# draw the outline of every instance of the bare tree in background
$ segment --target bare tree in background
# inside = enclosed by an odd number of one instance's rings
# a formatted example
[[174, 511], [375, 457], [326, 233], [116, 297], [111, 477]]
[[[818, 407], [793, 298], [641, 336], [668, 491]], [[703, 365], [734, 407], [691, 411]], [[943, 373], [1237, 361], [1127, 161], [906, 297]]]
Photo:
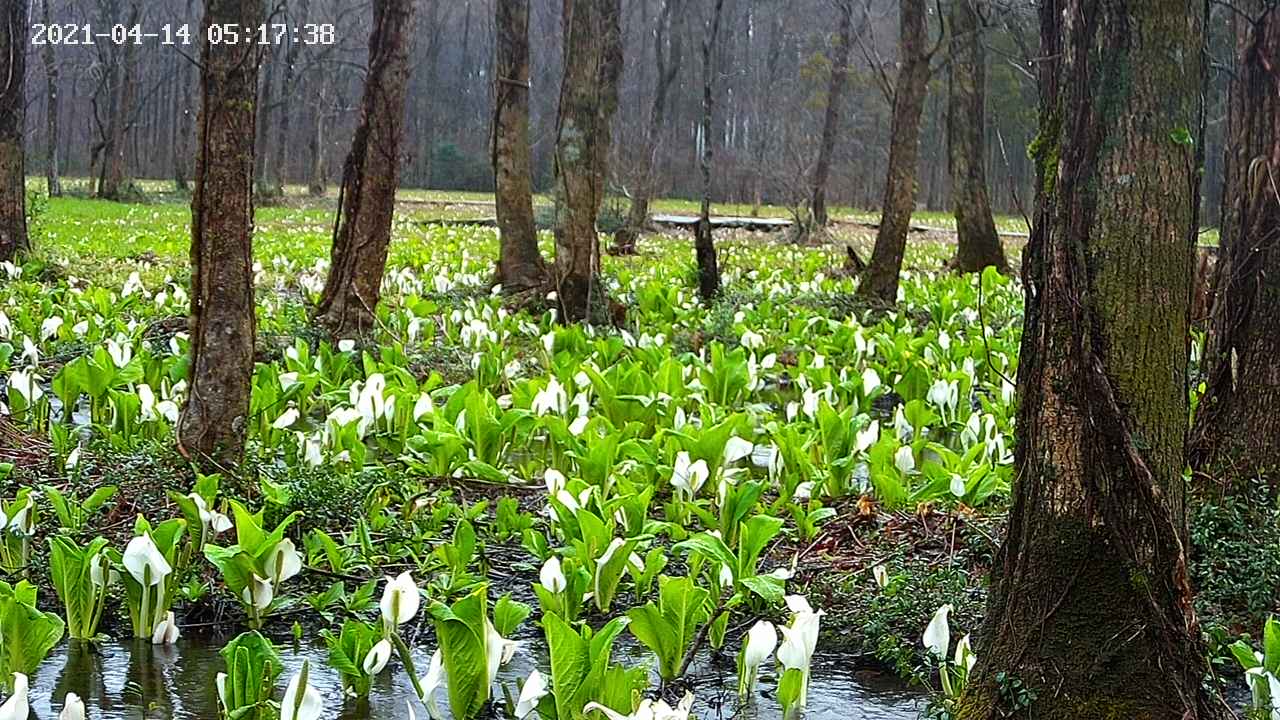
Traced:
[[593, 302], [599, 303], [605, 298], [599, 275], [600, 251], [596, 221], [605, 194], [611, 138], [611, 124], [618, 105], [618, 84], [623, 64], [620, 21], [620, 0], [564, 0], [562, 21], [564, 29], [564, 71], [557, 125], [556, 167], [556, 253], [554, 279], [562, 319], [567, 322], [588, 319]]
[[[55, 47], [53, 43], [46, 43], [42, 51], [42, 57], [47, 84], [46, 101], [46, 144], [45, 163], [46, 189], [50, 197], [60, 197], [62, 193], [59, 165], [60, 114], [59, 109], [59, 71], [55, 54]], [[42, 0], [42, 21], [47, 26], [51, 23], [50, 6], [52, 0]]]
[[636, 185], [633, 192], [628, 216], [623, 227], [616, 232], [611, 252], [620, 255], [634, 255], [639, 234], [648, 226], [650, 205], [655, 189], [657, 156], [665, 126], [671, 88], [679, 74], [683, 57], [683, 42], [677, 23], [684, 23], [684, 0], [664, 0], [653, 32], [656, 72], [655, 92], [644, 137], [644, 147], [639, 157], [639, 165], [636, 171]]
[[338, 219], [333, 241], [332, 261], [326, 285], [317, 309], [317, 320], [336, 337], [352, 337], [365, 333], [373, 324], [388, 254], [400, 165], [400, 146], [404, 129], [405, 99], [409, 76], [408, 56], [414, 0], [373, 0], [374, 28], [369, 43], [369, 67], [362, 105], [362, 114], [344, 168]]
[[947, 113], [948, 157], [952, 186], [952, 200], [958, 236], [957, 251], [951, 266], [961, 272], [979, 272], [990, 265], [1003, 273], [1009, 273], [1009, 268], [995, 224], [988, 194], [986, 170], [986, 57], [983, 20], [980, 10], [985, 0], [952, 0], [950, 33], [949, 98]]
[[916, 180], [921, 118], [931, 72], [930, 63], [936, 49], [927, 49], [928, 17], [926, 0], [900, 0], [899, 72], [893, 88], [893, 106], [888, 167], [882, 205], [882, 216], [872, 254], [857, 291], [859, 296], [884, 304], [896, 303], [902, 262], [917, 192]]
[[[138, 43], [127, 42], [122, 46], [110, 51], [113, 65], [108, 75], [111, 80], [108, 90], [108, 115], [103, 138], [102, 170], [98, 183], [98, 197], [111, 200], [124, 200], [128, 189], [129, 179], [127, 152], [127, 142], [133, 122], [138, 89]], [[126, 27], [134, 27], [141, 23], [143, 15], [140, 3], [135, 0], [129, 4]]]
[[827, 95], [820, 148], [814, 171], [811, 214], [813, 225], [818, 228], [826, 227], [829, 219], [826, 196], [835, 146], [839, 130], [841, 105], [848, 82], [850, 57], [853, 40], [853, 20], [854, 0], [837, 0], [836, 5], [840, 14], [839, 26], [831, 56], [831, 75]]
[[[201, 108], [198, 126], [199, 140], [192, 205], [191, 294], [189, 390], [177, 427], [179, 451], [207, 469], [235, 468], [242, 461], [250, 404], [256, 330], [252, 260], [254, 143], [257, 101], [258, 47], [251, 36], [239, 44], [202, 42]], [[212, 25], [230, 24], [256, 28], [264, 19], [263, 0], [205, 0], [202, 32]]]
[[532, 164], [529, 123], [530, 66], [528, 29], [529, 17], [529, 0], [496, 0], [496, 41], [495, 98], [492, 145], [492, 159], [495, 176], [495, 205], [500, 237], [500, 251], [495, 279], [506, 292], [519, 292], [543, 286], [546, 282], [546, 264], [539, 250], [532, 197]]
[[716, 250], [714, 244], [711, 217], [712, 164], [715, 141], [713, 126], [714, 96], [717, 67], [718, 44], [720, 35], [724, 0], [715, 0], [714, 10], [707, 22], [702, 44], [703, 97], [701, 125], [703, 144], [700, 160], [703, 188], [700, 216], [696, 231], [695, 246], [699, 278], [699, 292], [704, 302], [712, 300], [720, 293], [721, 281]]
[[28, 15], [27, 2], [5, 2], [0, 8], [0, 261], [12, 261], [16, 255], [30, 249], [26, 221], [25, 190], [25, 165], [23, 143], [25, 116], [25, 88]]
[[1239, 491], [1251, 478], [1266, 478], [1274, 489], [1280, 479], [1280, 352], [1280, 6], [1263, 0], [1238, 0], [1231, 17], [1237, 44], [1229, 112], [1225, 203], [1217, 267], [1216, 296], [1210, 320], [1209, 339], [1205, 354], [1206, 390], [1197, 409], [1190, 454], [1192, 469], [1205, 479], [1217, 482], [1229, 491]]

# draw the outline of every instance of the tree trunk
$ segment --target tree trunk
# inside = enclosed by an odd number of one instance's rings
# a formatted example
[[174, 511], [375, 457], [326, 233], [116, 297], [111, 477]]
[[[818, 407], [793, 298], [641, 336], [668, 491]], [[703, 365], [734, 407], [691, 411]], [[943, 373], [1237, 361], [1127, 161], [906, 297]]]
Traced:
[[492, 145], [492, 160], [494, 169], [496, 212], [500, 238], [500, 251], [495, 280], [507, 292], [518, 292], [543, 286], [546, 281], [546, 265], [539, 251], [532, 197], [532, 178], [529, 118], [530, 69], [528, 32], [529, 0], [496, 0], [496, 57], [495, 98]]
[[311, 153], [308, 190], [310, 195], [314, 197], [323, 197], [326, 190], [327, 180], [325, 170], [324, 154], [325, 136], [325, 106], [327, 95], [324, 79], [318, 79], [317, 83], [319, 87], [316, 100], [314, 121], [309, 149]]
[[[53, 43], [46, 43], [42, 52], [42, 56], [47, 82], [46, 109], [46, 186], [49, 197], [60, 197], [62, 193], [59, 164], [60, 113], [59, 90], [59, 70], [56, 62], [55, 49]], [[42, 21], [48, 26], [50, 22], [50, 0], [42, 0]]]
[[952, 182], [952, 201], [958, 236], [957, 252], [951, 264], [959, 272], [979, 272], [991, 265], [1007, 275], [1009, 269], [994, 221], [988, 195], [985, 160], [987, 154], [985, 113], [986, 91], [986, 61], [978, 5], [982, 0], [954, 0], [951, 9], [951, 57], [949, 77], [949, 99], [947, 116], [949, 169]]
[[902, 262], [917, 192], [916, 177], [921, 118], [930, 74], [930, 53], [926, 50], [927, 34], [926, 0], [902, 0], [900, 14], [900, 68], [895, 86], [891, 125], [890, 146], [881, 220], [871, 258], [857, 291], [861, 297], [887, 305], [896, 303]]
[[[294, 145], [294, 139], [291, 135], [293, 115], [291, 108], [286, 107], [282, 111], [278, 120], [275, 148], [275, 156], [271, 164], [272, 176], [272, 190], [276, 196], [284, 197], [288, 176], [288, 152]], [[292, 98], [295, 90], [297, 65], [304, 47], [301, 43], [289, 42], [285, 52], [281, 89], [281, 98]], [[309, 14], [310, 0], [303, 0], [298, 3], [296, 22], [305, 22]]]
[[715, 0], [714, 11], [702, 44], [703, 96], [702, 119], [703, 152], [700, 159], [700, 167], [703, 183], [702, 192], [701, 213], [695, 236], [695, 247], [699, 276], [699, 291], [703, 302], [709, 302], [720, 294], [721, 282], [716, 251], [714, 244], [711, 220], [712, 164], [714, 143], [712, 125], [714, 105], [714, 82], [717, 71], [716, 57], [724, 0]]
[[25, 172], [24, 147], [26, 52], [28, 16], [27, 2], [6, 2], [0, 12], [0, 261], [11, 261], [19, 254], [30, 250], [25, 210]]
[[[1203, 7], [1197, 0], [1142, 0], [1121, 4], [1097, 0], [1053, 0], [1041, 6], [1041, 135], [1033, 148], [1040, 166], [1036, 220], [1025, 261], [1026, 311], [1020, 363], [1014, 501], [1004, 544], [997, 559], [978, 665], [956, 715], [961, 720], [1032, 716], [1040, 720], [1208, 720], [1222, 716], [1201, 684], [1208, 672], [1186, 572], [1183, 467], [1188, 406], [1188, 317], [1195, 217], [1195, 165], [1190, 128], [1198, 128]], [[1009, 708], [1003, 696], [1012, 677], [1035, 695], [1026, 708]]]
[[[261, 89], [255, 155], [255, 192], [262, 198], [273, 197], [274, 184], [270, 182], [270, 158], [269, 145], [271, 134], [273, 117], [276, 113], [274, 76], [277, 63], [275, 59], [275, 47], [268, 45], [264, 50], [264, 55], [261, 71]], [[282, 113], [287, 114], [287, 108]]]
[[[202, 102], [198, 126], [199, 140], [192, 205], [192, 280], [191, 295], [189, 389], [177, 427], [179, 450], [209, 471], [237, 467], [243, 457], [254, 365], [255, 313], [252, 261], [254, 148], [259, 47], [250, 38], [238, 45], [202, 43]], [[238, 24], [242, 27], [256, 27], [264, 20], [263, 0], [206, 0], [202, 31], [215, 24]]]
[[840, 108], [848, 81], [850, 56], [853, 39], [853, 0], [841, 0], [839, 28], [836, 46], [833, 50], [831, 58], [831, 73], [820, 148], [814, 173], [812, 203], [812, 221], [815, 228], [825, 227], [829, 221], [826, 195], [832, 160], [840, 122]]
[[673, 18], [684, 15], [683, 0], [664, 0], [654, 31], [654, 43], [657, 77], [654, 98], [644, 139], [644, 151], [640, 156], [640, 165], [637, 169], [637, 183], [625, 224], [615, 233], [612, 253], [620, 255], [635, 255], [639, 236], [649, 224], [649, 211], [656, 184], [655, 173], [662, 135], [665, 125], [671, 87], [678, 76], [682, 61], [682, 38], [678, 32], [673, 32]]
[[374, 23], [370, 41], [369, 69], [364, 90], [361, 115], [344, 168], [339, 208], [340, 213], [333, 240], [332, 261], [326, 285], [317, 309], [317, 321], [337, 337], [356, 337], [372, 328], [383, 278], [391, 232], [400, 167], [400, 146], [403, 134], [406, 92], [409, 75], [408, 54], [414, 0], [373, 0]]
[[[195, 80], [196, 66], [184, 59], [179, 66], [178, 73], [180, 78], [179, 97], [178, 103], [182, 113], [175, 119], [173, 142], [175, 159], [173, 170], [175, 189], [179, 192], [186, 192], [189, 186], [190, 164], [189, 159], [192, 153], [192, 143], [193, 135], [191, 124], [196, 112], [191, 99], [195, 93]], [[194, 0], [187, 0], [187, 16], [194, 15]]]
[[620, 23], [620, 0], [563, 0], [564, 50], [564, 72], [557, 123], [556, 168], [556, 256], [554, 278], [562, 321], [587, 320], [593, 303], [602, 306], [604, 295], [599, 276], [600, 254], [596, 221], [606, 190], [612, 121], [618, 105], [618, 84], [623, 62]]
[[[125, 199], [128, 182], [127, 142], [133, 121], [134, 103], [137, 92], [137, 44], [127, 41], [119, 52], [123, 52], [116, 75], [117, 81], [112, 89], [113, 94], [101, 175], [98, 194], [101, 198], [116, 201]], [[138, 25], [141, 11], [137, 2], [131, 4], [127, 27]]]
[[1232, 489], [1259, 475], [1275, 483], [1280, 480], [1280, 344], [1280, 204], [1280, 10], [1259, 0], [1249, 0], [1236, 5], [1247, 16], [1232, 14], [1237, 30], [1237, 66], [1231, 89], [1226, 196], [1231, 203], [1225, 208], [1217, 268], [1217, 292], [1210, 321], [1208, 348], [1205, 355], [1206, 391], [1198, 406], [1190, 455], [1193, 470]]

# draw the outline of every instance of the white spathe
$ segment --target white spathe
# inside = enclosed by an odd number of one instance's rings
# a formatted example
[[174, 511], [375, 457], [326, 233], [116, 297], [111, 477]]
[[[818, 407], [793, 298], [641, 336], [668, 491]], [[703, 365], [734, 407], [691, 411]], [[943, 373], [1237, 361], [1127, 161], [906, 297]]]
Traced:
[[172, 573], [172, 567], [161, 552], [152, 539], [148, 532], [134, 538], [129, 542], [123, 555], [123, 563], [126, 569], [138, 584], [154, 586], [162, 582], [165, 577]]
[[937, 659], [944, 660], [947, 656], [950, 645], [950, 631], [948, 617], [952, 609], [952, 605], [946, 604], [938, 609], [926, 628], [922, 640], [923, 644]]
[[410, 572], [406, 571], [395, 578], [387, 578], [380, 604], [380, 609], [385, 622], [391, 626], [398, 626], [407, 622], [415, 617], [420, 607], [421, 600], [418, 587], [414, 581]]
[[14, 672], [13, 677], [14, 692], [0, 707], [0, 720], [27, 720], [30, 713], [29, 698], [28, 700], [29, 686], [28, 677], [24, 674]]

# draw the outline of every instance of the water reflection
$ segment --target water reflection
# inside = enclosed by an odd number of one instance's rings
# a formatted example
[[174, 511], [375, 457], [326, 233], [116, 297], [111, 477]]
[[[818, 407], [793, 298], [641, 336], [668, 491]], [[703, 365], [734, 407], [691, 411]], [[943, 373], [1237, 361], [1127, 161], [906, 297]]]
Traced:
[[[213, 678], [225, 668], [219, 652], [224, 639], [183, 638], [177, 646], [156, 648], [147, 643], [63, 644], [41, 667], [32, 682], [32, 718], [55, 719], [67, 692], [75, 692], [84, 699], [92, 717], [104, 720], [210, 720], [219, 716]], [[890, 676], [853, 670], [849, 659], [829, 658], [815, 665], [807, 720], [906, 720], [918, 717], [921, 697]], [[312, 684], [323, 694], [328, 716], [344, 720], [402, 720], [407, 717], [406, 701], [415, 697], [409, 680], [397, 663], [375, 681], [368, 701], [344, 699], [339, 675], [325, 664], [326, 650], [321, 642], [284, 643], [278, 648], [285, 666], [276, 695], [278, 699], [288, 678], [310, 659]], [[694, 714], [702, 720], [737, 718], [745, 720], [771, 720], [781, 715], [776, 698], [776, 677], [767, 671], [761, 678], [757, 697], [740, 710], [735, 694], [736, 672], [731, 657], [700, 656], [691, 671], [697, 701]], [[545, 650], [528, 642], [498, 677], [514, 697], [517, 685], [534, 667], [549, 668]], [[631, 665], [650, 661], [642, 648], [619, 642], [616, 659]], [[415, 664], [424, 669], [430, 659], [425, 648], [415, 649]], [[447, 712], [447, 694], [442, 688], [437, 703]], [[495, 689], [495, 697], [502, 698], [502, 691]]]

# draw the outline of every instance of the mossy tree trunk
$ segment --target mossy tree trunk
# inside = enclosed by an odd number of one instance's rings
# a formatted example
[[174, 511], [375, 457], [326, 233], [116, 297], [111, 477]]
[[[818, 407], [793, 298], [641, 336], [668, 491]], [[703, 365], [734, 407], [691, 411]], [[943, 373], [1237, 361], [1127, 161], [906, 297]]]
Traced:
[[836, 3], [840, 13], [839, 25], [831, 58], [831, 74], [828, 88], [821, 141], [814, 173], [811, 206], [813, 225], [820, 228], [828, 225], [827, 189], [840, 122], [840, 111], [849, 77], [849, 64], [853, 41], [853, 12], [854, 0], [840, 0]]
[[720, 32], [724, 0], [715, 0], [711, 16], [707, 23], [702, 45], [703, 97], [701, 122], [703, 145], [700, 159], [700, 168], [703, 183], [700, 216], [695, 235], [695, 250], [698, 269], [700, 298], [708, 303], [720, 294], [721, 281], [717, 255], [714, 243], [711, 218], [712, 166], [715, 141], [713, 136], [714, 82], [717, 71], [716, 57]]
[[539, 250], [532, 196], [532, 168], [529, 121], [530, 113], [530, 85], [529, 0], [496, 0], [496, 49], [495, 104], [492, 144], [492, 159], [495, 175], [496, 213], [500, 236], [500, 252], [495, 280], [507, 292], [519, 292], [543, 286], [546, 281], [546, 264]]
[[374, 0], [369, 62], [360, 117], [344, 167], [338, 217], [333, 238], [330, 270], [316, 313], [318, 322], [336, 337], [355, 337], [363, 334], [373, 327], [388, 253], [398, 181], [409, 70], [408, 55], [412, 23], [413, 0]]
[[930, 63], [932, 54], [927, 47], [927, 0], [901, 0], [900, 10], [899, 72], [894, 87], [890, 145], [881, 220], [871, 258], [863, 275], [857, 292], [859, 296], [881, 304], [890, 305], [896, 302], [903, 257], [917, 194], [917, 166], [921, 119], [931, 73]]
[[562, 321], [587, 320], [593, 305], [604, 304], [604, 291], [599, 278], [600, 250], [596, 221], [606, 190], [612, 121], [618, 105], [618, 84], [623, 62], [620, 23], [620, 0], [564, 0], [562, 21], [564, 28], [564, 71], [557, 124], [555, 201], [557, 214], [555, 230], [556, 256], [553, 275]]
[[[179, 450], [210, 472], [236, 468], [242, 459], [249, 412], [256, 330], [252, 261], [254, 148], [259, 47], [249, 37], [239, 44], [202, 44], [201, 108], [198, 124], [198, 146], [192, 203], [191, 294], [189, 388], [177, 427]], [[205, 38], [204, 30], [215, 24], [237, 24], [242, 27], [257, 27], [266, 17], [262, 0], [205, 0], [201, 38]]]
[[6, 2], [0, 12], [0, 261], [10, 261], [30, 248], [25, 209], [25, 166], [23, 141], [25, 116], [26, 36], [28, 25], [27, 2]]
[[[1188, 405], [1188, 319], [1196, 200], [1193, 137], [1199, 116], [1203, 7], [1195, 0], [1132, 0], [1049, 0], [1041, 8], [1041, 137], [1034, 147], [1040, 171], [1036, 220], [1025, 260], [1026, 313], [1019, 374], [1020, 403], [1013, 509], [998, 559], [979, 651], [982, 658], [958, 711], [959, 720], [1032, 717], [1042, 720], [1208, 720], [1222, 715], [1201, 684], [1208, 670], [1192, 605], [1183, 540], [1186, 530], [1183, 471]], [[1005, 706], [1000, 689], [1014, 677], [1036, 694], [1029, 707], [1017, 709]]]
[[664, 0], [653, 35], [657, 79], [654, 98], [644, 140], [644, 150], [639, 157], [639, 166], [636, 171], [636, 185], [625, 224], [615, 234], [611, 252], [620, 255], [635, 255], [638, 238], [648, 225], [650, 207], [655, 190], [657, 158], [666, 121], [670, 89], [678, 77], [683, 57], [683, 43], [677, 22], [682, 22], [684, 15], [684, 0]]
[[954, 0], [951, 7], [950, 37], [951, 55], [949, 67], [949, 100], [947, 114], [949, 168], [952, 182], [952, 200], [958, 236], [957, 252], [951, 264], [959, 272], [979, 272], [991, 265], [1007, 275], [1009, 268], [994, 221], [988, 193], [985, 163], [986, 154], [986, 57], [979, 6], [984, 0]]
[[1231, 89], [1226, 197], [1218, 262], [1216, 290], [1204, 363], [1207, 369], [1206, 391], [1198, 406], [1189, 458], [1199, 477], [1220, 483], [1231, 491], [1249, 479], [1262, 476], [1274, 484], [1280, 480], [1280, 185], [1280, 8], [1260, 0], [1238, 2], [1232, 19], [1237, 31], [1237, 65]]

